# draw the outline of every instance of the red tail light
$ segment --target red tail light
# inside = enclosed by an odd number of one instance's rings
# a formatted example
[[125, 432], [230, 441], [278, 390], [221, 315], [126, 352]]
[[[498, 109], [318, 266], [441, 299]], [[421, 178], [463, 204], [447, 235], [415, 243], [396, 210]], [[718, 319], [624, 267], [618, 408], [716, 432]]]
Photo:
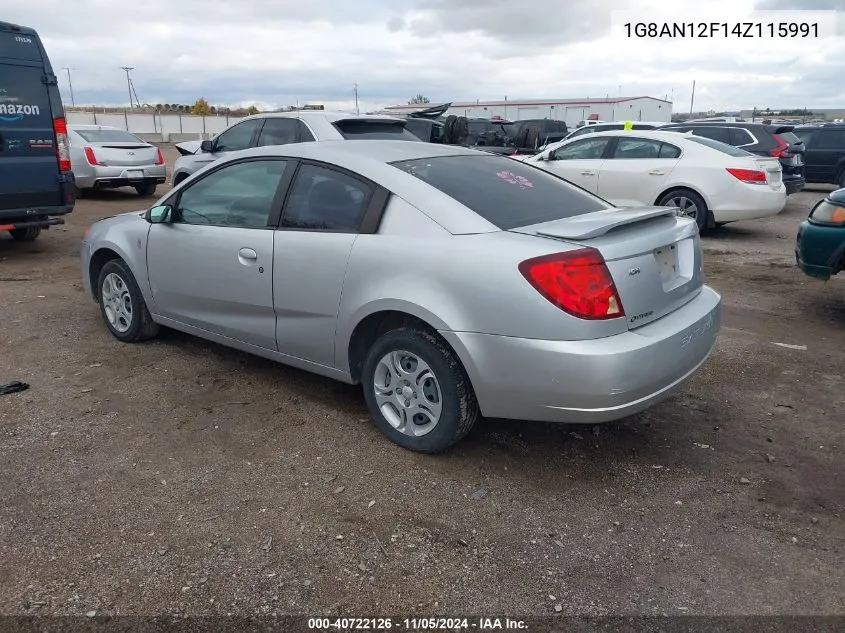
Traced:
[[789, 146], [783, 139], [779, 134], [773, 134], [773, 137], [778, 144], [777, 148], [773, 149], [769, 152], [772, 157], [781, 158], [792, 158], [793, 154], [787, 151]]
[[624, 311], [613, 280], [601, 254], [593, 248], [585, 248], [574, 251], [543, 256], [523, 261], [519, 266], [519, 270], [529, 283], [547, 299], [561, 309], [572, 315], [583, 319], [600, 320], [623, 317]]
[[737, 179], [748, 184], [766, 184], [767, 181], [765, 172], [756, 170], [727, 168], [727, 171]]
[[155, 165], [161, 165], [165, 164], [165, 162], [163, 154], [160, 148], [157, 148], [157, 155], [155, 163]]
[[60, 172], [67, 172], [71, 171], [71, 165], [69, 149], [68, 132], [65, 118], [55, 118], [53, 121], [53, 127], [56, 138], [56, 154]]
[[84, 149], [84, 153], [86, 157], [88, 163], [93, 166], [102, 165], [98, 160], [96, 156], [92, 147], [86, 146]]

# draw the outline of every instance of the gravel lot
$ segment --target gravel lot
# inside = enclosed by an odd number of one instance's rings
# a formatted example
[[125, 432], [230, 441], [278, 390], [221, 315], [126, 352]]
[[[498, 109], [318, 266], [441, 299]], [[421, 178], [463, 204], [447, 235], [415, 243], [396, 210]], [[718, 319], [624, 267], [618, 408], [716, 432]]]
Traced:
[[567, 614], [845, 614], [845, 487], [841, 476], [845, 409], [845, 278], [820, 283], [799, 273], [792, 252], [797, 225], [828, 186], [790, 196], [786, 210], [774, 219], [730, 225], [705, 239], [707, 279], [725, 298], [725, 324], [714, 356], [682, 394], [642, 414], [596, 428], [484, 420], [454, 449], [437, 457], [414, 454], [394, 446], [370, 424], [360, 390], [169, 331], [149, 343], [125, 346], [109, 336], [95, 304], [82, 294], [77, 253], [84, 228], [100, 217], [141, 208], [150, 202], [125, 189], [82, 200], [64, 226], [47, 232], [31, 245], [0, 237], [0, 381], [21, 380], [31, 383], [29, 391], [0, 397], [0, 612], [7, 614], [192, 614], [335, 613], [364, 615], [457, 614]]

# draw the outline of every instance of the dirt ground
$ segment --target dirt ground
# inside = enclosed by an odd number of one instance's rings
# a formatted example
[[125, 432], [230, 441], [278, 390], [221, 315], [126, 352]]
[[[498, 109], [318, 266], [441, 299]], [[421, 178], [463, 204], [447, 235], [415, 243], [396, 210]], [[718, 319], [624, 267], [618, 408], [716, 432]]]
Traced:
[[84, 228], [99, 218], [148, 205], [128, 189], [81, 200], [65, 226], [47, 232], [31, 245], [0, 237], [0, 383], [18, 379], [32, 384], [27, 392], [0, 397], [0, 612], [7, 614], [247, 614], [284, 613], [365, 615], [456, 614], [845, 614], [845, 490], [842, 453], [845, 416], [845, 278], [818, 283], [794, 267], [793, 242], [798, 224], [828, 186], [790, 196], [786, 210], [774, 219], [730, 225], [705, 239], [707, 281], [723, 295], [726, 319], [715, 354], [682, 394], [638, 416], [597, 428], [482, 420], [463, 443], [441, 456], [420, 456], [393, 445], [370, 423], [360, 390], [169, 331], [146, 344], [123, 345], [110, 336], [94, 303], [82, 293], [77, 252]]

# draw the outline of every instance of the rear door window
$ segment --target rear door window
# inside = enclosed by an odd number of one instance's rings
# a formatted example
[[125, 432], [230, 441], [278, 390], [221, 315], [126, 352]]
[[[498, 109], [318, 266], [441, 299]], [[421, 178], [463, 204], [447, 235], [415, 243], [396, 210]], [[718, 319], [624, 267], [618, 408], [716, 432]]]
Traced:
[[262, 146], [283, 145], [298, 142], [298, 120], [293, 118], [273, 117], [268, 117], [265, 121], [257, 142], [257, 146]]
[[10, 32], [0, 32], [0, 58], [4, 58], [17, 60], [42, 62], [42, 56], [37, 37], [26, 33]]
[[829, 129], [827, 130], [822, 130], [818, 142], [818, 149], [826, 149], [845, 150], [845, 130], [833, 129]]
[[405, 121], [387, 121], [360, 119], [349, 119], [333, 122], [334, 126], [345, 139], [368, 139], [420, 141], [420, 139], [405, 128]]
[[493, 155], [464, 156], [445, 156], [396, 162], [392, 165], [425, 182], [461, 203], [500, 229], [505, 230], [566, 218], [609, 208], [608, 203], [545, 171], [506, 157]]

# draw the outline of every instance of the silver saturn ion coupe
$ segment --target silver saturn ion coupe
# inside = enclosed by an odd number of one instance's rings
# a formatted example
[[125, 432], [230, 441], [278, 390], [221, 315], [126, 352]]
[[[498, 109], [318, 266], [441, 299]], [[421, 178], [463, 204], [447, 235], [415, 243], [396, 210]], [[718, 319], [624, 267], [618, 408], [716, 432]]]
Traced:
[[416, 451], [439, 452], [464, 437], [478, 417], [594, 424], [629, 416], [666, 398], [697, 372], [712, 351], [721, 322], [721, 296], [703, 283], [701, 251], [696, 223], [668, 207], [618, 208], [556, 176], [510, 158], [459, 147], [398, 141], [346, 140], [262, 147], [234, 153], [198, 171], [145, 211], [118, 215], [93, 224], [84, 241], [81, 258], [82, 276], [111, 333], [122, 342], [136, 342], [153, 336], [165, 326], [349, 383], [359, 383], [376, 425], [397, 444]]

